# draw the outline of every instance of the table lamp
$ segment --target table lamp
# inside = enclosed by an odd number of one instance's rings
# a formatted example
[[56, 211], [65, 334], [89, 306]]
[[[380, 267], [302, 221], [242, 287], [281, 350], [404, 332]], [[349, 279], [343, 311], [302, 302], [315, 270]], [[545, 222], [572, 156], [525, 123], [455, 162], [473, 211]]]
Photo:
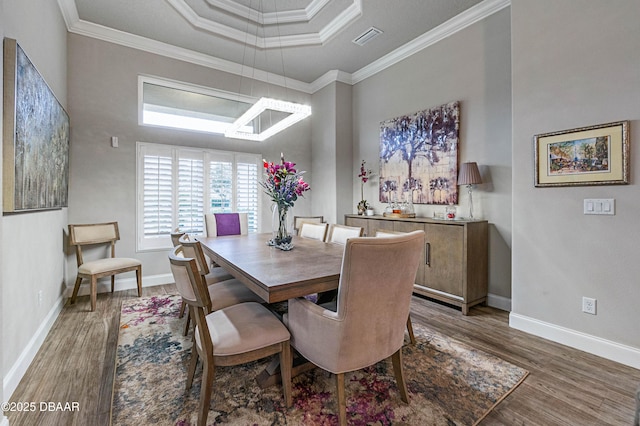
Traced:
[[473, 211], [472, 192], [472, 188], [474, 184], [478, 184], [482, 183], [481, 176], [476, 162], [467, 162], [462, 164], [459, 172], [457, 185], [466, 185], [468, 190], [469, 198], [469, 219], [473, 219]]

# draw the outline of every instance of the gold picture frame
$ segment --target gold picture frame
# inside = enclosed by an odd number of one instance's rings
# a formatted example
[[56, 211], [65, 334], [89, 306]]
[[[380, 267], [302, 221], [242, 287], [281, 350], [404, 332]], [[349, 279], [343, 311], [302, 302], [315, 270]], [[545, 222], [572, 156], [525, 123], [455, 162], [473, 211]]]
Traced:
[[615, 122], [580, 128], [536, 135], [534, 137], [535, 165], [535, 187], [572, 186], [628, 184], [630, 175], [629, 166], [629, 121]]

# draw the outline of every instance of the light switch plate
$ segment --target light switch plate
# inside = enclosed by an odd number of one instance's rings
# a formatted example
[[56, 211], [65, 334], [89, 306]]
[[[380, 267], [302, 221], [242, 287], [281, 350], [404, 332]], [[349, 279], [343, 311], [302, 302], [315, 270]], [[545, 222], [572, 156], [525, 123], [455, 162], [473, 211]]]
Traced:
[[586, 215], [615, 215], [615, 199], [584, 199], [583, 208], [583, 213]]

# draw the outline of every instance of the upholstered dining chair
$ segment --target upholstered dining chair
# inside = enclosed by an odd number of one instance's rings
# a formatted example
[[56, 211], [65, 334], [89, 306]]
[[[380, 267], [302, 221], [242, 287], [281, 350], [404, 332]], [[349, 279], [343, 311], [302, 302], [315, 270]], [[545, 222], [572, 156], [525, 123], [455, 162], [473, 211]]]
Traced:
[[403, 374], [402, 353], [405, 323], [409, 313], [411, 297], [417, 271], [421, 257], [424, 234], [423, 230], [385, 238], [350, 238], [345, 245], [337, 297], [336, 312], [302, 298], [290, 299], [284, 320], [291, 334], [291, 345], [305, 358], [321, 368], [335, 374], [336, 378], [339, 420], [341, 425], [346, 425], [345, 373], [361, 369], [391, 357], [401, 399], [408, 404], [408, 394]]
[[[182, 248], [183, 257], [192, 258], [196, 261], [196, 266], [208, 289], [210, 297], [211, 305], [206, 307], [208, 312], [212, 312], [237, 304], [245, 302], [252, 302], [263, 303], [264, 301], [241, 282], [236, 279], [221, 267], [209, 268], [200, 242], [191, 240], [183, 237], [180, 241]], [[190, 319], [190, 313], [189, 311], [185, 325], [184, 334], [188, 334]]]
[[[111, 276], [111, 292], [114, 292], [115, 280], [115, 275], [135, 270], [139, 297], [142, 292], [142, 264], [138, 259], [130, 258], [120, 258], [115, 256], [115, 243], [120, 239], [118, 226], [117, 222], [94, 224], [69, 224], [69, 244], [76, 247], [78, 271], [70, 303], [75, 303], [81, 282], [85, 278], [90, 280], [91, 311], [95, 311], [97, 296], [97, 280], [106, 276]], [[108, 246], [107, 257], [90, 260], [85, 259], [84, 249], [90, 246], [101, 246]]]
[[[406, 326], [411, 345], [416, 345], [416, 341], [412, 325], [410, 314], [408, 315]], [[403, 234], [402, 232], [386, 230], [377, 230], [375, 237], [386, 237], [395, 236], [399, 234]]]
[[326, 237], [328, 227], [328, 223], [321, 223], [303, 222], [299, 231], [298, 230], [298, 235], [302, 238], [314, 239], [317, 240], [324, 241]]
[[170, 234], [173, 247], [180, 245], [179, 239], [188, 234], [185, 234], [187, 233], [177, 230], [176, 230]]
[[364, 230], [362, 227], [358, 227], [335, 224], [332, 224], [328, 232], [326, 239], [327, 242], [341, 244], [345, 245], [348, 238], [358, 237], [362, 237]]
[[194, 345], [185, 388], [190, 390], [199, 357], [203, 362], [203, 372], [197, 425], [206, 426], [215, 374], [215, 368], [219, 366], [233, 366], [261, 359], [279, 353], [284, 398], [286, 407], [292, 406], [291, 377], [291, 365], [290, 334], [285, 326], [266, 308], [260, 304], [251, 302], [238, 304], [206, 314], [207, 307], [213, 303], [206, 285], [194, 259], [181, 257], [178, 252], [182, 249], [178, 246], [168, 256], [178, 292], [190, 307], [196, 322]]
[[207, 237], [213, 237], [231, 235], [247, 235], [248, 231], [248, 213], [215, 213], [213, 214], [205, 214], [205, 224]]
[[303, 223], [324, 223], [324, 219], [323, 216], [294, 216], [293, 221], [294, 229], [297, 235], [299, 235], [301, 228]]
[[[180, 238], [182, 238], [186, 235], [188, 235], [184, 232], [178, 230], [180, 229], [176, 229], [175, 231], [170, 234], [173, 247], [177, 247], [180, 243]], [[183, 300], [181, 304], [178, 317], [181, 318], [183, 317], [185, 312], [186, 304]]]

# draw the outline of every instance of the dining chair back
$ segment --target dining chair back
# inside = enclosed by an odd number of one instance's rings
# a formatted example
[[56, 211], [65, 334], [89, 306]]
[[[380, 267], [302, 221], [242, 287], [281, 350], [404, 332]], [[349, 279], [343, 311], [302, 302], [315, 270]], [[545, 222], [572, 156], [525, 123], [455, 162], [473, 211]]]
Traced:
[[[414, 333], [411, 318], [409, 314], [407, 321], [406, 326], [410, 341], [411, 344], [414, 345], [416, 344], [415, 334]], [[403, 233], [403, 232], [387, 230], [377, 230], [375, 237], [391, 237], [396, 236]]]
[[[111, 293], [115, 290], [115, 275], [135, 270], [139, 297], [142, 292], [142, 263], [137, 259], [116, 257], [115, 250], [115, 243], [120, 239], [118, 226], [116, 222], [93, 224], [69, 224], [69, 244], [76, 247], [78, 271], [70, 303], [74, 304], [83, 278], [90, 279], [91, 311], [95, 311], [97, 298], [97, 280], [106, 276], [111, 276]], [[85, 255], [88, 248], [93, 247], [97, 248], [103, 245], [100, 258], [87, 260]], [[106, 254], [104, 248], [108, 249]]]
[[188, 235], [184, 232], [180, 231], [177, 230], [171, 233], [171, 239], [173, 247], [175, 247], [179, 245], [180, 244], [180, 240], [184, 235]]
[[294, 216], [294, 228], [295, 232], [299, 235], [301, 228], [303, 223], [324, 223], [324, 220], [323, 216]]
[[279, 353], [284, 400], [287, 407], [292, 406], [291, 385], [291, 352], [289, 344], [290, 335], [286, 327], [265, 306], [252, 302], [238, 304], [207, 314], [205, 310], [210, 301], [207, 287], [198, 269], [196, 259], [183, 257], [182, 247], [175, 247], [169, 255], [171, 269], [178, 291], [183, 299], [190, 307], [196, 322], [194, 348], [189, 366], [186, 386], [187, 390], [191, 388], [199, 357], [203, 362], [203, 376], [201, 386], [197, 425], [206, 426], [209, 411], [216, 366], [230, 366], [247, 363]]
[[332, 243], [342, 244], [346, 244], [347, 238], [362, 237], [364, 230], [362, 227], [358, 227], [335, 224], [332, 224], [327, 235], [326, 241]]
[[415, 231], [410, 233], [384, 238], [350, 238], [345, 246], [338, 290], [336, 311], [331, 311], [302, 298], [290, 299], [285, 320], [292, 337], [292, 344], [301, 355], [316, 365], [336, 375], [339, 417], [341, 426], [346, 424], [346, 402], [344, 386], [345, 373], [370, 366], [386, 358], [391, 357], [400, 394], [403, 401], [408, 403], [408, 395], [402, 368], [402, 349], [406, 319], [409, 314], [411, 297], [424, 243], [424, 231]]
[[[208, 288], [210, 299], [210, 305], [207, 306], [207, 312], [211, 312], [237, 304], [247, 302], [252, 302], [263, 303], [262, 299], [241, 282], [233, 277], [228, 271], [221, 267], [217, 267], [209, 268], [200, 241], [182, 238], [181, 243], [184, 257], [196, 259], [197, 267]], [[185, 325], [184, 334], [188, 333], [190, 317], [188, 317]]]
[[214, 213], [212, 214], [205, 214], [205, 224], [207, 237], [213, 237], [229, 235], [248, 235], [248, 213]]
[[303, 238], [313, 239], [317, 240], [324, 241], [326, 237], [328, 227], [328, 223], [321, 223], [303, 222], [299, 231], [298, 235]]

